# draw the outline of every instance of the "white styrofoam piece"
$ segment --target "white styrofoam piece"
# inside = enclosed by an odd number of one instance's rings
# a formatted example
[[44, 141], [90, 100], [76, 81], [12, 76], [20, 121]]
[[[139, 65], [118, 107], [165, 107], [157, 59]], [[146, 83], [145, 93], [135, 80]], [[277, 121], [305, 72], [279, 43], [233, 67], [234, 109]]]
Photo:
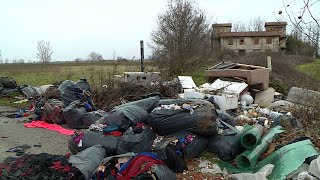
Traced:
[[197, 87], [194, 82], [191, 76], [178, 76], [178, 79], [180, 83], [181, 84], [183, 89], [190, 89], [197, 88]]
[[203, 99], [206, 95], [204, 93], [196, 92], [184, 92], [184, 98], [187, 99]]
[[219, 89], [223, 90], [224, 93], [232, 94], [236, 94], [238, 98], [240, 94], [244, 89], [248, 88], [246, 87], [249, 85], [243, 82], [244, 83], [242, 83], [226, 81], [223, 81], [219, 79], [218, 79], [213, 83], [211, 84], [210, 88], [213, 90], [219, 90]]
[[225, 112], [225, 111], [230, 109], [234, 109], [238, 108], [238, 97], [236, 95], [228, 94], [224, 94], [220, 95], [213, 95], [214, 99], [214, 102], [218, 105], [220, 110]]

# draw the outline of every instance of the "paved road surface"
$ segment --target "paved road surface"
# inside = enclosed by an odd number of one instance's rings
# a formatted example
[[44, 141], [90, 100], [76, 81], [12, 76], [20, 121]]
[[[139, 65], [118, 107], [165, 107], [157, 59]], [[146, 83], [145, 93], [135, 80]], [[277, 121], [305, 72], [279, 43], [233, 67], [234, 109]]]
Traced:
[[[67, 145], [68, 136], [44, 129], [36, 128], [27, 128], [23, 126], [23, 119], [9, 118], [5, 115], [11, 114], [17, 110], [9, 107], [0, 106], [0, 164], [7, 156], [15, 156], [15, 153], [9, 152], [4, 152], [9, 149], [9, 148], [26, 144], [32, 147], [25, 152], [35, 154], [42, 153], [46, 153], [64, 155], [69, 152]], [[34, 145], [40, 145], [43, 147], [34, 147]]]

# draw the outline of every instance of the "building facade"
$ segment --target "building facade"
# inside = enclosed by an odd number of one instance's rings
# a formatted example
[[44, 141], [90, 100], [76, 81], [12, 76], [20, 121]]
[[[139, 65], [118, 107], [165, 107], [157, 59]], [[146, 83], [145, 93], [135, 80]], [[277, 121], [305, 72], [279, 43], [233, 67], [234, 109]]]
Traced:
[[231, 31], [232, 27], [232, 23], [216, 24], [211, 25], [213, 29], [212, 44], [213, 48], [224, 49], [229, 49], [241, 55], [243, 54], [255, 52], [278, 52], [285, 51], [286, 47], [286, 28], [287, 22], [265, 22], [265, 31], [236, 32]]

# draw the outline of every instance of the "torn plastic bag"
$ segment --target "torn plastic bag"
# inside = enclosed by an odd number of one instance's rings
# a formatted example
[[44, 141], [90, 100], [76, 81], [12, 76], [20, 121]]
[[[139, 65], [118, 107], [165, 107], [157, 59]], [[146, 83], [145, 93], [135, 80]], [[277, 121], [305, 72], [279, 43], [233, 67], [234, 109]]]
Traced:
[[78, 137], [76, 135], [72, 135], [69, 140], [68, 143], [68, 147], [73, 154], [75, 154], [85, 149], [98, 144], [102, 145], [104, 149], [105, 149], [108, 156], [111, 156], [116, 154], [119, 141], [121, 137], [117, 136], [105, 136], [102, 132], [96, 131], [85, 130], [84, 133], [84, 135], [82, 139], [82, 145], [83, 146], [79, 147], [79, 143], [75, 143], [74, 138]]
[[50, 99], [44, 104], [43, 108], [43, 112], [41, 118], [41, 120], [48, 122], [48, 123], [63, 124], [65, 123], [64, 116], [63, 118], [62, 112], [64, 108], [64, 106], [63, 102], [55, 99]]
[[187, 161], [199, 156], [206, 148], [208, 144], [208, 139], [205, 137], [192, 133], [192, 132], [183, 131], [177, 133], [170, 137], [174, 137], [178, 138], [179, 141], [184, 144], [184, 159]]
[[62, 111], [65, 121], [68, 126], [68, 127], [76, 129], [88, 128], [91, 124], [95, 124], [97, 120], [98, 120], [104, 116], [106, 114], [102, 114], [98, 111], [87, 112], [87, 111], [85, 107], [85, 102], [84, 104], [81, 100], [77, 100], [73, 102]]
[[236, 158], [236, 156], [242, 153], [245, 149], [241, 144], [241, 134], [232, 135], [228, 135], [226, 136], [217, 134], [208, 137], [208, 142], [207, 151], [213, 153], [220, 159], [223, 161], [230, 161]]
[[191, 100], [173, 99], [168, 100], [160, 100], [159, 106], [163, 105], [167, 105], [176, 104], [181, 106], [184, 104], [190, 105], [191, 108], [197, 106], [196, 108], [192, 109], [177, 109], [179, 110], [174, 109], [156, 108], [149, 114], [148, 119], [148, 124], [160, 135], [170, 135], [176, 133], [180, 131], [190, 131], [202, 135], [211, 135], [217, 132], [216, 122], [217, 114], [214, 107], [210, 102], [203, 100]]
[[15, 89], [17, 87], [17, 83], [16, 82], [13, 78], [7, 77], [0, 77], [0, 85], [1, 83], [3, 87], [6, 88], [11, 89]]
[[147, 126], [143, 126], [140, 128], [135, 127], [133, 128], [131, 127], [127, 129], [127, 130], [123, 135], [120, 140], [118, 145], [117, 154], [121, 154], [129, 152], [133, 152], [137, 153], [142, 152], [151, 152], [152, 145], [156, 137], [156, 133], [149, 127]]
[[69, 161], [74, 166], [80, 170], [84, 175], [87, 178], [85, 179], [90, 179], [90, 178], [95, 171], [101, 161], [106, 157], [106, 153], [104, 147], [103, 149], [101, 145], [95, 145], [75, 155], [71, 155]]

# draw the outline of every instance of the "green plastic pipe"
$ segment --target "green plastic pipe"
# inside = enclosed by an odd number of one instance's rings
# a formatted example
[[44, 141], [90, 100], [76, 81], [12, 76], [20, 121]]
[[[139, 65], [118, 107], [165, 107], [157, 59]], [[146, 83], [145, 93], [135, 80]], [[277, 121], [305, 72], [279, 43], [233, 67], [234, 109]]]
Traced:
[[236, 161], [238, 167], [246, 169], [251, 168], [252, 170], [255, 166], [258, 160], [258, 157], [267, 150], [269, 146], [275, 138], [277, 134], [284, 132], [284, 131], [281, 126], [276, 126], [268, 131], [262, 138], [260, 144], [258, 144], [255, 148], [246, 150], [246, 151], [241, 154], [237, 156]]
[[244, 147], [248, 149], [255, 147], [260, 141], [261, 136], [263, 135], [264, 127], [261, 125], [257, 124], [255, 125], [254, 125], [252, 129], [251, 129], [245, 133], [243, 135], [241, 138], [241, 143], [243, 146]]

